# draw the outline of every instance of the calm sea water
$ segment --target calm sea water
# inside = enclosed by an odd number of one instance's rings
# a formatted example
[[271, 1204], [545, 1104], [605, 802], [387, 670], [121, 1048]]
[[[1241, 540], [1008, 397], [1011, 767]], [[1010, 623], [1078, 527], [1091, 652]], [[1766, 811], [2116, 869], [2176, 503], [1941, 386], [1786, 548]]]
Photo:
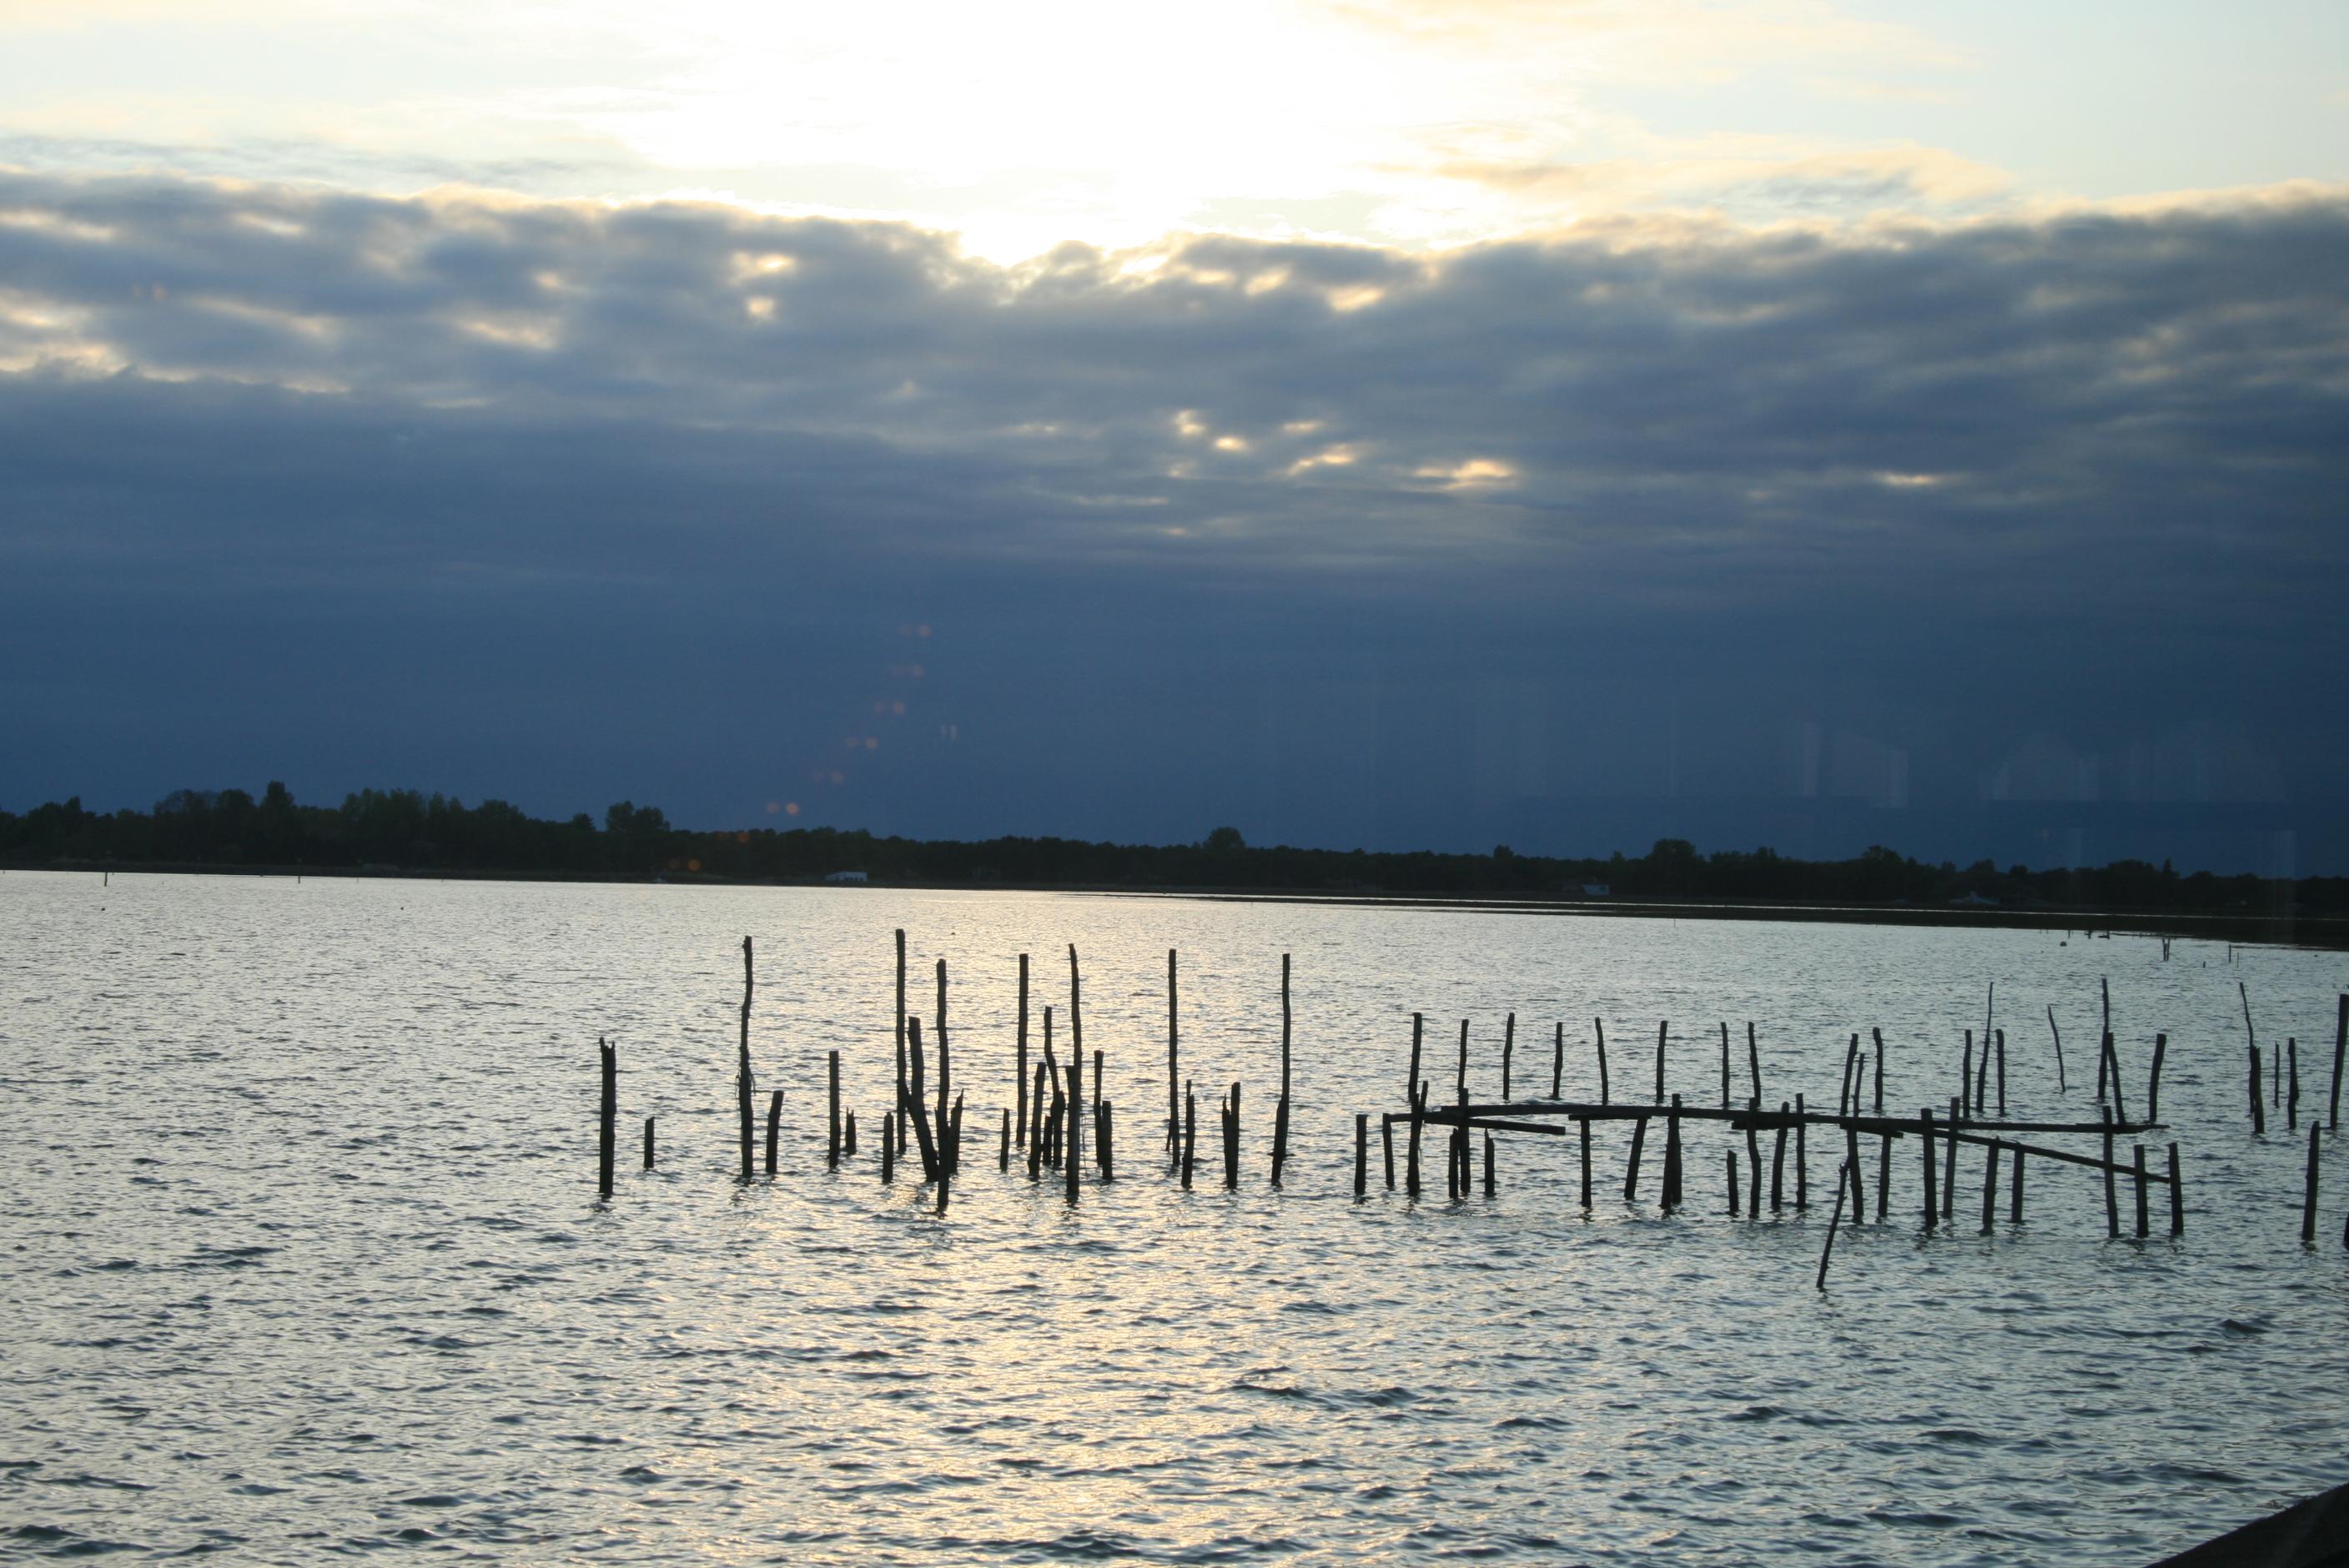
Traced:
[[[263, 1563], [398, 1550], [503, 1561], [882, 1563], [1526, 1560], [1607, 1563], [2144, 1563], [2349, 1476], [2348, 1163], [2328, 1152], [2320, 1245], [2297, 1241], [2305, 1135], [2248, 1132], [2239, 979], [2263, 1045], [2300, 1037], [2305, 1109], [2328, 1089], [2341, 955], [2073, 937], [2052, 934], [1636, 921], [1026, 894], [0, 875], [0, 1553], [195, 1555]], [[2158, 1029], [2170, 1036], [2162, 1108], [2184, 1149], [2189, 1212], [2183, 1240], [2107, 1240], [2098, 1178], [2035, 1163], [2024, 1223], [1980, 1234], [1980, 1157], [1963, 1159], [1955, 1233], [1922, 1233], [1914, 1150], [1895, 1161], [1892, 1222], [1842, 1229], [1826, 1292], [1811, 1285], [1828, 1212], [1729, 1218], [1719, 1129], [1691, 1130], [1685, 1208], [1655, 1209], [1656, 1139], [1640, 1202], [1621, 1199], [1626, 1129], [1601, 1131], [1595, 1210], [1580, 1212], [1571, 1140], [1504, 1140], [1497, 1197], [1446, 1201], [1351, 1192], [1352, 1112], [1399, 1107], [1413, 1009], [1430, 1016], [1430, 1077], [1445, 1085], [1464, 1016], [1478, 1095], [1497, 1089], [1504, 1014], [1518, 1015], [1517, 1084], [1547, 1088], [1555, 1020], [1565, 1021], [1567, 1092], [1595, 1093], [1592, 1017], [1606, 1019], [1617, 1096], [1650, 1088], [1658, 1020], [1669, 1020], [1671, 1085], [1699, 1105], [1718, 1102], [1718, 1025], [1757, 1024], [1767, 1095], [1833, 1103], [1848, 1033], [1883, 1028], [1890, 1106], [1944, 1102], [1994, 979], [2016, 1114], [2091, 1118], [2098, 979], [2108, 978], [2132, 1109]], [[1069, 942], [1084, 962], [1084, 1037], [1122, 1112], [1120, 1179], [1080, 1200], [995, 1169], [996, 1109], [1009, 1099], [1017, 954], [1034, 954], [1034, 1003], [1066, 1009]], [[889, 1083], [894, 928], [903, 926], [925, 1014], [942, 957], [970, 1152], [944, 1218], [913, 1179], [881, 1186], [871, 1132]], [[1157, 1159], [1168, 947], [1182, 950], [1184, 1057], [1203, 1086], [1202, 1156], [1213, 1146], [1212, 1084], [1247, 1084], [1243, 1185], [1181, 1192]], [[735, 1184], [731, 1087], [743, 934], [760, 955], [752, 1039], [762, 1086], [785, 1091], [781, 1176]], [[1265, 1182], [1283, 951], [1295, 955], [1296, 1153], [1285, 1192]], [[595, 1201], [596, 1037], [620, 1046], [624, 1166], [614, 1202]], [[835, 1047], [869, 1132], [848, 1169], [823, 1170], [824, 1061]], [[661, 1167], [636, 1171], [635, 1127], [659, 1117]], [[2064, 1027], [2071, 1089], [2059, 1094], [2044, 1009]], [[1814, 1191], [1832, 1190], [1825, 1139], [1814, 1144]]]

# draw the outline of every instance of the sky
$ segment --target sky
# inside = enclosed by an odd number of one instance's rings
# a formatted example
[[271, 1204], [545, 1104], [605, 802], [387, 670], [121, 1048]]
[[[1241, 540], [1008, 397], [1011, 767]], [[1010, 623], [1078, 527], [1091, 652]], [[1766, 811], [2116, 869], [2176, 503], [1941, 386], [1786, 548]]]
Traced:
[[2181, 870], [2349, 873], [2349, 742], [2335, 686], [2349, 664], [2349, 11], [2336, 5], [1452, 3], [777, 6], [354, 0], [0, 0], [0, 808], [78, 794], [94, 808], [281, 778], [305, 800], [401, 784], [565, 815], [629, 798], [688, 824], [1188, 841], [1231, 824], [1254, 842], [1604, 855], [1671, 835], [1717, 848], [2052, 864], [2173, 857]]

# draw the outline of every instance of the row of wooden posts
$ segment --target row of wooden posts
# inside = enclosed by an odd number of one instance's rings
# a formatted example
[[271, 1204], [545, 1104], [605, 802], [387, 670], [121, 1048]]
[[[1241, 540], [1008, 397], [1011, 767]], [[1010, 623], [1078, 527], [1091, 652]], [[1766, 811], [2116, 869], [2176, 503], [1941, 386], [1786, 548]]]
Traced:
[[[1623, 1193], [1635, 1198], [1650, 1121], [1666, 1121], [1659, 1198], [1668, 1210], [1685, 1202], [1682, 1122], [1718, 1121], [1744, 1135], [1744, 1181], [1735, 1147], [1724, 1150], [1729, 1212], [1761, 1214], [1761, 1133], [1772, 1134], [1770, 1212], [1783, 1209], [1788, 1139], [1793, 1138], [1795, 1209], [1809, 1207], [1807, 1130], [1816, 1125], [1839, 1130], [1846, 1145], [1828, 1247], [1847, 1193], [1855, 1223], [1868, 1212], [1859, 1139], [1878, 1139], [1876, 1218], [1887, 1217], [1894, 1140], [1912, 1136], [1920, 1141], [1925, 1228], [1951, 1222], [1960, 1144], [1985, 1149], [1983, 1227], [1992, 1225], [2001, 1157], [2010, 1160], [2009, 1219], [2021, 1220], [2028, 1156], [2102, 1171], [2109, 1234], [2121, 1234], [2118, 1179], [2134, 1184], [2137, 1234], [2148, 1233], [2149, 1186], [2168, 1187], [2172, 1235], [2184, 1227], [2177, 1143], [2168, 1144], [2167, 1171], [2148, 1170], [2142, 1143], [2125, 1166], [2115, 1159], [2114, 1139], [2156, 1130], [2167, 1035], [2157, 1035], [2147, 1079], [2145, 1121], [2128, 1122], [2106, 986], [2098, 1061], [2099, 1122], [2007, 1122], [2004, 1030], [1994, 1026], [1995, 987], [1991, 987], [1979, 1052], [1972, 1029], [1964, 1031], [1957, 1097], [1912, 1119], [1884, 1115], [1884, 1039], [1870, 1030], [1871, 1053], [1851, 1034], [1835, 1113], [1809, 1110], [1802, 1095], [1765, 1109], [1754, 1026], [1746, 1024], [1747, 1097], [1735, 1102], [1729, 1025], [1720, 1024], [1720, 1108], [1690, 1107], [1665, 1088], [1669, 1021], [1659, 1022], [1651, 1105], [1615, 1102], [1603, 1019], [1593, 1019], [1599, 1101], [1564, 1100], [1565, 1026], [1555, 1025], [1549, 1099], [1514, 1101], [1516, 1015], [1505, 1021], [1499, 1103], [1471, 1104], [1467, 1093], [1468, 1020], [1461, 1020], [1454, 1104], [1434, 1105], [1420, 1072], [1424, 1018], [1414, 1014], [1405, 1110], [1379, 1116], [1387, 1189], [1396, 1187], [1395, 1127], [1408, 1128], [1404, 1188], [1420, 1194], [1423, 1129], [1447, 1126], [1446, 1191], [1458, 1200], [1475, 1184], [1475, 1134], [1483, 1134], [1482, 1186], [1488, 1196], [1497, 1185], [1494, 1133], [1580, 1136], [1581, 1206], [1591, 1206], [1593, 1122], [1633, 1122]], [[999, 1169], [1024, 1152], [1032, 1181], [1054, 1171], [1076, 1201], [1090, 1122], [1097, 1180], [1114, 1180], [1114, 1107], [1102, 1096], [1103, 1052], [1094, 1050], [1092, 1113], [1085, 1109], [1081, 968], [1073, 944], [1069, 951], [1069, 1059], [1063, 1067], [1054, 1049], [1055, 1008], [1042, 1007], [1040, 1058], [1030, 1071], [1030, 958], [1019, 954], [1014, 1105], [1001, 1110]], [[935, 1096], [920, 1017], [908, 1010], [905, 936], [896, 931], [895, 1102], [880, 1119], [880, 1177], [888, 1183], [910, 1151], [944, 1212], [962, 1165], [964, 1096], [953, 1089], [946, 961], [936, 963]], [[1168, 950], [1166, 1160], [1189, 1191], [1196, 1163], [1197, 1095], [1181, 1073], [1177, 952]], [[749, 1036], [755, 985], [752, 941], [746, 936], [736, 1076], [741, 1181], [756, 1171], [755, 1089]], [[1281, 956], [1281, 1091], [1275, 1103], [1270, 1181], [1280, 1186], [1288, 1160], [1293, 1067], [1289, 954]], [[829, 1053], [827, 1165], [857, 1152], [857, 1116], [842, 1104], [840, 1051]], [[616, 1047], [600, 1041], [603, 1073], [598, 1185], [611, 1196], [616, 1152]], [[1217, 1106], [1225, 1186], [1239, 1184], [1241, 1084], [1233, 1082]], [[2299, 1093], [2296, 1042], [2287, 1042], [2271, 1092], [2296, 1125]], [[2101, 1158], [2017, 1141], [2019, 1133], [2101, 1135]], [[2343, 1062], [2349, 1041], [2349, 993], [2341, 996], [2330, 1119], [2336, 1129]], [[764, 1172], [776, 1173], [782, 1091], [771, 1090], [765, 1111]], [[2313, 1239], [2317, 1194], [2317, 1129], [2312, 1124], [2302, 1237]], [[1355, 1194], [1367, 1194], [1369, 1112], [1355, 1117]], [[2251, 1042], [2253, 1130], [2263, 1131], [2259, 1046]], [[643, 1124], [643, 1165], [655, 1166], [655, 1119]], [[2062, 1087], [2063, 1047], [2051, 1007], [2047, 1015]], [[1861, 1110], [1873, 1063], [1873, 1109]]]

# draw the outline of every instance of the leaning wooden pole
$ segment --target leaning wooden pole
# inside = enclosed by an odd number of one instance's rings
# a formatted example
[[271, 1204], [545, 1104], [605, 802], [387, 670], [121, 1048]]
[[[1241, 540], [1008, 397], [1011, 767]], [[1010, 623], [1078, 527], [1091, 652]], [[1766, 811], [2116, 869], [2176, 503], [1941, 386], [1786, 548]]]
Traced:
[[750, 1025], [753, 990], [753, 961], [751, 938], [746, 934], [742, 942], [744, 974], [738, 1058], [738, 1107], [740, 1131], [740, 1180], [747, 1183], [753, 1178], [753, 1081], [750, 1050]]
[[1825, 1242], [1815, 1282], [1815, 1288], [1823, 1292], [1833, 1245], [1842, 1215], [1846, 1190], [1849, 1185], [1850, 1171], [1847, 1163], [1846, 1170], [1838, 1180], [1836, 1204]]
[[2328, 1130], [2338, 1130], [2342, 1083], [2344, 1065], [2344, 1056], [2349, 1056], [2349, 993], [2341, 993], [2337, 999], [2336, 1037], [2329, 1108]]
[[940, 1156], [927, 1111], [922, 1101], [924, 1072], [920, 1019], [911, 1016], [905, 1019], [910, 1071], [901, 1109], [905, 1114], [903, 1119], [911, 1123], [916, 1140], [926, 1181], [936, 1181], [940, 1173]]
[[2059, 1093], [2068, 1093], [2060, 1035], [2050, 1003], [2047, 1007], [2047, 1016], [2054, 1046], [2054, 1050], [2059, 1079]]

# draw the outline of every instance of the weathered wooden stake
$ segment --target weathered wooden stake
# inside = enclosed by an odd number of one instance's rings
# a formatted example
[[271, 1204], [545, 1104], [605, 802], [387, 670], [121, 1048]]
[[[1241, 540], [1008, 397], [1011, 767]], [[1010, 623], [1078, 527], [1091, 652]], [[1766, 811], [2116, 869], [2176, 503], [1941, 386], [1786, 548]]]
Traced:
[[[1971, 1028], [1964, 1031], [1964, 1045], [1961, 1061], [1960, 1109], [1962, 1113], [1969, 1114], [1972, 1113], [1973, 1040]], [[2102, 1094], [2101, 1065], [2099, 1098]]]
[[[1787, 1136], [1787, 1125], [1783, 1119], [1775, 1131], [1771, 1181], [1771, 1208], [1774, 1214], [1783, 1211], [1783, 1181]], [[1791, 1109], [1787, 1102], [1782, 1101], [1780, 1110], [1782, 1119]]]
[[2025, 1150], [2019, 1144], [2013, 1149], [2013, 1171], [2011, 1181], [2010, 1207], [2010, 1224], [2021, 1223], [2023, 1215]]
[[1287, 1159], [1291, 1088], [1291, 1045], [1292, 1025], [1290, 988], [1291, 954], [1284, 953], [1282, 956], [1281, 983], [1281, 1012], [1282, 1017], [1280, 1091], [1276, 1112], [1271, 1181], [1276, 1188], [1280, 1186]]
[[1578, 1118], [1578, 1124], [1580, 1161], [1580, 1206], [1587, 1213], [1592, 1207], [1591, 1127], [1588, 1117]]
[[616, 1047], [599, 1037], [600, 1086], [599, 1118], [599, 1197], [609, 1200], [614, 1191], [616, 1151]]
[[[1426, 1092], [1424, 1085], [1415, 1082], [1411, 1090], [1411, 1109], [1406, 1155], [1406, 1195], [1415, 1200], [1422, 1192], [1421, 1149], [1424, 1119]], [[1414, 1063], [1418, 1056], [1414, 1049]]]
[[1982, 1199], [1982, 1233], [1989, 1234], [1993, 1232], [1998, 1181], [1998, 1169], [2001, 1146], [1993, 1140], [1986, 1150], [1984, 1182]]
[[2166, 1052], [2167, 1039], [2166, 1033], [2158, 1033], [2149, 1070], [2147, 1116], [2148, 1124], [2158, 1122], [2158, 1097], [2161, 1070]]
[[1600, 1088], [1600, 1103], [1604, 1105], [1609, 1103], [1609, 1068], [1603, 1026], [1603, 1019], [1594, 1018], [1597, 1044], [1596, 1049]]
[[1732, 1217], [1737, 1217], [1740, 1213], [1740, 1191], [1738, 1160], [1737, 1153], [1733, 1149], [1724, 1150], [1727, 1168], [1727, 1191], [1729, 1212]]
[[1877, 1217], [1879, 1223], [1884, 1222], [1889, 1215], [1889, 1193], [1892, 1160], [1892, 1138], [1888, 1134], [1879, 1137], [1879, 1156], [1877, 1200]]
[[1097, 1099], [1096, 1130], [1097, 1166], [1101, 1181], [1107, 1182], [1114, 1180], [1113, 1161], [1113, 1108], [1112, 1102]]
[[1367, 1194], [1367, 1113], [1357, 1113], [1355, 1133], [1355, 1170], [1354, 1194], [1359, 1201]]
[[1729, 1033], [1725, 1020], [1720, 1023], [1720, 1087], [1722, 1109], [1728, 1109], [1731, 1104], [1730, 1080], [1731, 1077]]
[[1392, 1191], [1396, 1186], [1396, 1173], [1392, 1122], [1389, 1117], [1382, 1115], [1381, 1119], [1384, 1181], [1386, 1191]]
[[1227, 1190], [1237, 1190], [1239, 1177], [1240, 1109], [1240, 1085], [1236, 1081], [1231, 1087], [1226, 1103], [1226, 1139], [1224, 1151], [1226, 1186]]
[[2109, 1060], [2109, 1070], [2112, 1108], [2116, 1120], [2127, 1121], [2122, 1083], [2121, 1065], [2118, 1058], [2115, 1037], [2108, 1030], [2103, 1037], [2103, 1048]]
[[1839, 1176], [1837, 1185], [1836, 1204], [1823, 1248], [1815, 1284], [1816, 1289], [1823, 1291], [1829, 1261], [1837, 1232], [1839, 1227], [1843, 1209], [1845, 1188], [1849, 1184]]
[[2287, 1086], [2285, 1099], [2288, 1130], [2297, 1131], [2297, 1108], [2300, 1098], [2300, 1085], [2297, 1061], [2296, 1037], [2288, 1037], [2285, 1055], [2288, 1067], [2286, 1077]]
[[853, 1110], [844, 1116], [843, 1140], [843, 1157], [852, 1158], [856, 1154], [858, 1146], [856, 1116]]
[[2142, 1143], [2133, 1145], [2135, 1212], [2137, 1238], [2142, 1240], [2148, 1236], [2148, 1197], [2145, 1150]]
[[1028, 1142], [1029, 1173], [1031, 1181], [1040, 1179], [1044, 1150], [1043, 1119], [1050, 1068], [1040, 1062], [1034, 1068], [1034, 1089], [1030, 1102], [1031, 1121]]
[[1406, 1084], [1406, 1106], [1415, 1105], [1418, 1098], [1423, 1020], [1423, 1015], [1414, 1012], [1413, 1018], [1412, 1046], [1409, 1072]]
[[1758, 1218], [1761, 1209], [1762, 1163], [1759, 1150], [1758, 1119], [1760, 1113], [1759, 1099], [1750, 1099], [1748, 1106], [1749, 1119], [1746, 1130], [1747, 1168], [1751, 1188], [1747, 1207], [1753, 1216]]
[[1798, 1211], [1807, 1210], [1807, 1177], [1806, 1107], [1804, 1095], [1798, 1091], [1795, 1100], [1795, 1121], [1794, 1130], [1795, 1150], [1795, 1206]]
[[1668, 1029], [1668, 1020], [1660, 1020], [1655, 1065], [1655, 1102], [1661, 1104], [1665, 1097], [1665, 1057]]
[[922, 1164], [924, 1181], [937, 1181], [941, 1169], [937, 1144], [927, 1111], [922, 1102], [924, 1085], [924, 1055], [919, 1017], [908, 1016], [905, 1020], [909, 1069], [905, 1120], [911, 1122]]
[[1856, 1109], [1855, 1070], [1858, 1061], [1858, 1035], [1855, 1031], [1850, 1037], [1847, 1056], [1844, 1062], [1838, 1097], [1838, 1115], [1847, 1115]]
[[937, 1071], [936, 1120], [943, 1168], [950, 1174], [958, 1171], [958, 1150], [949, 1146], [950, 1082], [951, 1068], [947, 1012], [947, 973], [946, 962], [941, 958], [936, 965], [936, 1023]]
[[1857, 1130], [1847, 1122], [1845, 1130], [1847, 1146], [1844, 1168], [1852, 1185], [1852, 1216], [1855, 1225], [1867, 1222], [1864, 1171], [1859, 1153]]
[[1083, 1077], [1082, 1052], [1076, 1040], [1074, 1001], [1073, 950], [1072, 946], [1072, 1025], [1071, 1058], [1068, 1070], [1069, 1075], [1063, 1160], [1068, 1200], [1072, 1202], [1078, 1200], [1081, 1167], [1082, 1159], [1083, 1096]]
[[1282, 1185], [1282, 1176], [1286, 1155], [1286, 1145], [1289, 1117], [1289, 1109], [1288, 1099], [1284, 1097], [1277, 1103], [1275, 1114], [1275, 1133], [1270, 1183], [1276, 1190]]
[[1563, 1044], [1563, 1025], [1561, 1019], [1555, 1024], [1552, 1099], [1562, 1099]]
[[1495, 1140], [1488, 1131], [1484, 1137], [1484, 1156], [1483, 1173], [1484, 1195], [1489, 1199], [1495, 1195]]
[[1184, 1134], [1181, 1154], [1181, 1182], [1184, 1191], [1192, 1190], [1195, 1150], [1196, 1112], [1195, 1094], [1186, 1081], [1185, 1093]]
[[1874, 1049], [1874, 1095], [1873, 1110], [1880, 1116], [1884, 1109], [1884, 1049], [1880, 1028], [1871, 1027], [1871, 1034]]
[[1671, 1098], [1671, 1108], [1666, 1117], [1666, 1149], [1662, 1187], [1662, 1202], [1667, 1210], [1680, 1207], [1683, 1201], [1683, 1163], [1681, 1133], [1681, 1097], [1674, 1093]]
[[779, 1089], [771, 1092], [766, 1119], [766, 1132], [764, 1173], [771, 1179], [777, 1172], [780, 1114], [783, 1093]]
[[1934, 1111], [1928, 1106], [1920, 1110], [1922, 1165], [1924, 1200], [1924, 1228], [1929, 1233], [1937, 1227], [1938, 1212], [1934, 1140]]
[[1502, 1100], [1506, 1103], [1512, 1097], [1514, 1038], [1515, 1015], [1513, 1011], [1506, 1014], [1502, 1069]]
[[2302, 1240], [2304, 1245], [2313, 1245], [2314, 1242], [2319, 1193], [2319, 1130], [2312, 1119], [2306, 1168]]
[[1028, 1061], [1030, 954], [1019, 954], [1015, 1081], [1016, 1105], [1011, 1114], [1020, 1149], [1026, 1149], [1028, 1135]]
[[2256, 1043], [2249, 1046], [2250, 1086], [2250, 1105], [2254, 1136], [2264, 1134], [2264, 1111], [2261, 1091], [2261, 1052]]
[[740, 1018], [737, 1088], [740, 1171], [740, 1180], [746, 1183], [751, 1180], [753, 1154], [753, 1081], [750, 1053], [749, 1034], [752, 995], [752, 941], [747, 934], [742, 943], [744, 965], [744, 985]]
[[2336, 1035], [2327, 1130], [2338, 1130], [2342, 1080], [2344, 1074], [2344, 1056], [2349, 1056], [2349, 993], [2341, 993], [2337, 999]]
[[2006, 1114], [2006, 1056], [2004, 1033], [2002, 1028], [1994, 1031], [1996, 1046], [1996, 1087], [1998, 1113], [2002, 1119]]
[[2054, 1049], [2059, 1077], [2059, 1093], [2068, 1093], [2059, 1030], [2057, 1028], [2051, 1003], [2047, 1007], [2047, 1016], [2054, 1044]]
[[643, 1169], [651, 1170], [655, 1168], [655, 1118], [648, 1116], [644, 1119], [643, 1136]]
[[896, 1083], [892, 1112], [895, 1124], [895, 1148], [901, 1152], [905, 1146], [905, 1109], [909, 1088], [907, 1063], [905, 1020], [907, 1016], [906, 943], [905, 930], [899, 928], [895, 931], [895, 1038], [896, 1052], [895, 1074]]
[[1962, 1119], [1962, 1101], [1953, 1098], [1950, 1103], [1950, 1135], [1945, 1140], [1940, 1216], [1945, 1226], [1952, 1223], [1956, 1182], [1956, 1166], [1959, 1145], [1957, 1137]]
[[[828, 1055], [828, 1141], [827, 1162], [829, 1169], [837, 1170], [842, 1153], [841, 1052], [833, 1048]], [[773, 1174], [774, 1129], [780, 1108], [781, 1095], [778, 1091], [771, 1107], [769, 1144], [770, 1151], [768, 1173]]]
[[2168, 1146], [2168, 1184], [2171, 1211], [2170, 1234], [2174, 1237], [2182, 1233], [2184, 1212], [2178, 1144], [2173, 1141]]
[[1624, 1190], [1624, 1196], [1627, 1202], [1636, 1200], [1640, 1161], [1649, 1120], [1647, 1116], [1642, 1115], [1635, 1119]]
[[1178, 1093], [1179, 1028], [1177, 1001], [1177, 949], [1170, 948], [1167, 954], [1167, 987], [1168, 1007], [1167, 1030], [1167, 1078], [1168, 1091], [1167, 1145], [1170, 1154], [1179, 1156], [1179, 1144], [1181, 1104]]
[[894, 1183], [895, 1159], [897, 1118], [885, 1113], [882, 1121], [882, 1142], [880, 1166], [880, 1179], [884, 1185]]
[[2116, 1178], [2114, 1165], [2114, 1137], [2111, 1128], [2113, 1117], [2110, 1106], [2100, 1106], [2100, 1118], [2106, 1127], [2102, 1134], [2103, 1176], [2108, 1221], [2108, 1236], [2116, 1238], [2120, 1233]]
[[[1013, 1111], [1008, 1107], [1002, 1110], [1001, 1131], [999, 1156], [999, 1170], [1008, 1171], [1012, 1141]], [[1023, 1080], [1019, 1098], [1023, 1102], [1025, 1099], [1025, 1085]]]
[[1761, 1082], [1758, 1055], [1758, 1047], [1754, 1023], [1750, 1019], [1746, 1026], [1748, 1043], [1749, 1070], [1753, 1099], [1758, 1102], [1761, 1098]]

